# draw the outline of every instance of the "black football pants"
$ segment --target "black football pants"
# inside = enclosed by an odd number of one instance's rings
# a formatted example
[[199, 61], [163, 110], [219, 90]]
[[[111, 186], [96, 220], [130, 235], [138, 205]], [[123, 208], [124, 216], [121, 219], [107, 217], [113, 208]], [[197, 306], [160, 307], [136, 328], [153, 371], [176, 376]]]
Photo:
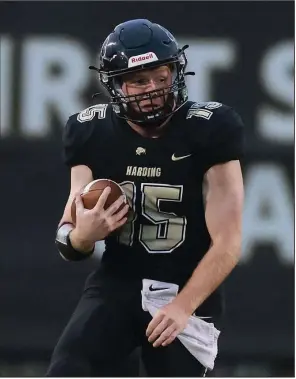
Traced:
[[[102, 284], [87, 289], [84, 293], [54, 350], [46, 376], [51, 377], [98, 377], [125, 376], [126, 366], [127, 360], [130, 355], [137, 347], [141, 345], [142, 361], [148, 376], [167, 377], [203, 377], [206, 370], [187, 350], [177, 338], [170, 346], [154, 348], [148, 341], [144, 331], [151, 319], [150, 313], [142, 311], [141, 302], [141, 282], [104, 278]], [[131, 376], [130, 372], [126, 376]]]

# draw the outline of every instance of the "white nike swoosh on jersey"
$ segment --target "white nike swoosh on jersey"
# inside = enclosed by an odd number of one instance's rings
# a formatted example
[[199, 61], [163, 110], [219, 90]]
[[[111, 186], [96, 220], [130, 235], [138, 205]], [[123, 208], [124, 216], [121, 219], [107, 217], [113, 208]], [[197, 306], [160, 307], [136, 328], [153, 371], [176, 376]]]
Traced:
[[173, 161], [178, 161], [186, 158], [191, 156], [192, 154], [187, 155], [178, 157], [174, 156], [176, 155], [174, 153], [171, 158]]

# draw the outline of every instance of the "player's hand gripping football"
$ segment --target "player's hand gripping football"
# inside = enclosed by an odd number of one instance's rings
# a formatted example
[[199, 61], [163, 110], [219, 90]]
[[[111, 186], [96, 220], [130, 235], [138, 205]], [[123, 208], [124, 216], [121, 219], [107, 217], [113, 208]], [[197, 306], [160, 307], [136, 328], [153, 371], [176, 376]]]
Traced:
[[129, 204], [125, 205], [120, 211], [119, 209], [124, 202], [124, 196], [119, 197], [115, 202], [106, 209], [104, 208], [107, 198], [111, 191], [110, 187], [106, 187], [99, 198], [94, 208], [89, 210], [84, 208], [84, 206], [80, 194], [77, 194], [75, 198], [76, 208], [76, 226], [71, 235], [71, 241], [74, 248], [78, 248], [78, 245], [85, 246], [90, 246], [94, 245], [96, 241], [103, 240], [112, 232], [124, 225], [127, 220], [126, 216], [129, 208]]
[[183, 331], [187, 325], [190, 316], [184, 310], [177, 302], [173, 300], [172, 302], [161, 308], [157, 312], [154, 316], [152, 320], [149, 324], [146, 330], [146, 334], [149, 342], [153, 343], [153, 347], [166, 346], [173, 342], [179, 333]]

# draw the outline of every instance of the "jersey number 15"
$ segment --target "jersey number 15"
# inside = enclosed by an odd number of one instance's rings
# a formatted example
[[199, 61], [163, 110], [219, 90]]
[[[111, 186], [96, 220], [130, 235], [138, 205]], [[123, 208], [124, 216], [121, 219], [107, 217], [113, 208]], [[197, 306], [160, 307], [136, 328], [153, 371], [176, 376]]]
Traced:
[[170, 212], [164, 212], [160, 210], [161, 202], [181, 202], [183, 195], [183, 185], [172, 185], [149, 183], [142, 183], [140, 192], [141, 200], [141, 213], [151, 224], [140, 224], [138, 236], [135, 236], [135, 223], [137, 219], [136, 209], [135, 205], [137, 192], [135, 182], [126, 181], [120, 184], [124, 190], [128, 198], [133, 211], [130, 213], [126, 224], [121, 228], [119, 236], [119, 242], [128, 246], [132, 246], [136, 237], [149, 253], [170, 253], [184, 242], [187, 222], [186, 217], [182, 216], [178, 216], [174, 213]]

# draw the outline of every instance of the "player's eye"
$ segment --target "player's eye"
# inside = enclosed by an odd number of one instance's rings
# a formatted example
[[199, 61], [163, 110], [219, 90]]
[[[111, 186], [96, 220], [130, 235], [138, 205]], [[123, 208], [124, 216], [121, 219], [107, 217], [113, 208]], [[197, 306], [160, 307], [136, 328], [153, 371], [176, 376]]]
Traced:
[[[132, 85], [141, 86], [148, 86], [150, 84], [151, 80], [150, 78], [136, 78], [132, 81]], [[167, 81], [167, 77], [165, 77], [161, 76], [163, 77], [158, 77], [154, 79], [153, 78], [154, 83], [158, 84], [162, 84], [166, 82]]]
[[167, 81], [167, 77], [159, 77], [157, 80], [158, 83], [166, 83]]
[[144, 78], [139, 78], [141, 79], [138, 79], [134, 82], [138, 85], [147, 85], [149, 82], [150, 81]]

